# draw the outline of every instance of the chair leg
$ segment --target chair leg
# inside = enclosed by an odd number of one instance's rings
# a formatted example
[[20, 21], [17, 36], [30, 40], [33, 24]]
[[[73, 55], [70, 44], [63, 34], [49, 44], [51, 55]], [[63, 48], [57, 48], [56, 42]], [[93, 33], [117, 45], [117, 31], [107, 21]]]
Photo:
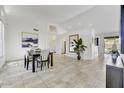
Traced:
[[49, 69], [49, 61], [50, 63], [49, 59], [49, 55], [48, 58], [48, 60], [47, 63]]
[[41, 70], [42, 72], [43, 63], [42, 61], [41, 64]]
[[38, 67], [38, 60], [37, 62], [37, 69]]
[[24, 68], [26, 68], [26, 61], [27, 63], [26, 54], [24, 57]]
[[48, 69], [49, 67], [49, 59], [47, 63]]
[[46, 67], [46, 62], [44, 62], [44, 63]]
[[28, 71], [29, 63], [29, 57], [27, 57], [27, 69]]

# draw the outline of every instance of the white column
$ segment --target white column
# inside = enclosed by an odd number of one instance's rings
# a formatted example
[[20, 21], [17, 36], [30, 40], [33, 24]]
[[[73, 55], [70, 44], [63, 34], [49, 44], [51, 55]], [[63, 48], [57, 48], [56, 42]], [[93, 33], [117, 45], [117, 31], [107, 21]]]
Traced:
[[104, 48], [105, 50], [104, 38], [103, 36], [99, 36], [99, 43], [98, 52], [99, 56], [104, 57], [104, 50], [105, 52]]

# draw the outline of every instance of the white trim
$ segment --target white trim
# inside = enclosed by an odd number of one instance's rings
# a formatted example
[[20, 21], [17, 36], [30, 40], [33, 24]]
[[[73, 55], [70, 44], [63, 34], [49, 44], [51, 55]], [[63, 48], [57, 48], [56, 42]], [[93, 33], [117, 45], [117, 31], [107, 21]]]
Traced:
[[4, 55], [4, 31], [5, 27], [4, 29], [4, 24], [2, 20], [0, 19], [1, 24], [2, 28], [2, 31], [0, 32], [1, 34], [1, 45], [2, 43], [1, 48], [2, 48], [1, 52], [2, 52], [0, 56], [1, 57], [5, 56]]

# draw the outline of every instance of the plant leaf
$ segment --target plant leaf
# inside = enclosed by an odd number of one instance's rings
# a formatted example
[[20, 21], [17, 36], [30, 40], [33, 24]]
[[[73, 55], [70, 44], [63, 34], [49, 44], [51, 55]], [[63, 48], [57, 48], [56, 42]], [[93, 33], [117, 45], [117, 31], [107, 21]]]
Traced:
[[74, 47], [74, 51], [77, 52], [82, 52], [86, 50], [84, 49], [88, 47], [84, 45], [83, 46], [83, 41], [81, 37], [78, 41], [74, 39], [75, 44]]
[[74, 38], [73, 40], [77, 45], [78, 43]]
[[78, 44], [81, 45], [82, 45], [82, 41], [81, 37], [78, 41]]

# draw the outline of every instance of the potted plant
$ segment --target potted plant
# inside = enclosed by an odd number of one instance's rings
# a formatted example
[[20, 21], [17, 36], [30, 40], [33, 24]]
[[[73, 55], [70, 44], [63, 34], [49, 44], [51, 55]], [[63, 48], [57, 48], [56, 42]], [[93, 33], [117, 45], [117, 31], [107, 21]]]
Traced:
[[85, 51], [85, 47], [86, 48], [88, 47], [84, 45], [83, 44], [82, 38], [81, 38], [77, 40], [74, 39], [75, 44], [74, 48], [74, 52], [78, 53], [77, 54], [77, 59], [80, 60], [81, 58], [80, 53]]
[[117, 58], [118, 58], [119, 54], [117, 49], [113, 49], [111, 52], [112, 60], [114, 62], [116, 62]]
[[114, 61], [115, 63], [117, 59], [119, 55], [119, 54], [116, 43], [116, 38], [114, 36], [114, 41], [112, 47], [111, 54], [113, 63]]

